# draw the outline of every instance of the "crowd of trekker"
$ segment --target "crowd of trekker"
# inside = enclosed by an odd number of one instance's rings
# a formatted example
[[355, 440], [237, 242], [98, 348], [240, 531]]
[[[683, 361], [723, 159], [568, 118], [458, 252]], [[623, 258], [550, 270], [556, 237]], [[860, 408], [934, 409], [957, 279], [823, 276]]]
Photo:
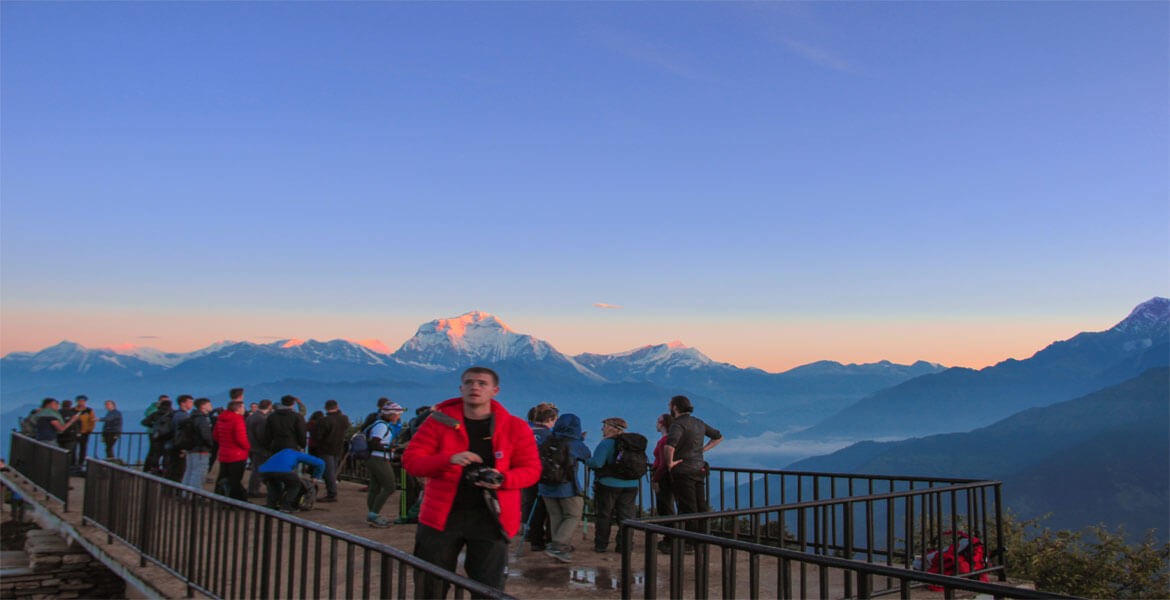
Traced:
[[[668, 412], [658, 416], [656, 427], [661, 436], [652, 450], [652, 460], [647, 458], [647, 437], [629, 430], [630, 424], [622, 417], [609, 417], [601, 422], [601, 439], [592, 450], [585, 443], [586, 433], [577, 414], [559, 412], [552, 403], [541, 403], [529, 411], [528, 420], [535, 437], [542, 468], [539, 484], [524, 490], [522, 509], [528, 520], [525, 540], [533, 551], [541, 551], [561, 562], [571, 562], [574, 548], [570, 540], [582, 521], [585, 499], [578, 467], [582, 464], [593, 471], [594, 552], [608, 552], [613, 526], [636, 515], [639, 480], [649, 472], [656, 503], [655, 512], [660, 516], [707, 511], [705, 487], [708, 466], [702, 454], [722, 442], [721, 433], [694, 416], [692, 402], [686, 396], [675, 396], [668, 403]], [[662, 540], [659, 551], [670, 552], [670, 541]], [[621, 552], [620, 539], [615, 539], [614, 552]]]
[[[246, 406], [242, 387], [230, 390], [227, 406], [216, 409], [208, 398], [160, 396], [139, 422], [148, 434], [149, 446], [143, 468], [146, 472], [199, 489], [212, 482], [216, 493], [243, 501], [263, 497], [268, 508], [287, 512], [310, 507], [313, 503], [338, 501], [337, 474], [345, 461], [363, 466], [368, 475], [366, 524], [380, 528], [395, 524], [418, 523], [428, 478], [434, 478], [419, 459], [403, 468], [403, 455], [412, 437], [432, 415], [457, 431], [463, 424], [425, 406], [417, 409], [408, 423], [402, 419], [407, 409], [385, 397], [360, 423], [352, 423], [334, 399], [306, 418], [307, 408], [299, 398], [288, 394], [276, 402], [266, 399]], [[657, 516], [707, 511], [705, 488], [708, 467], [703, 454], [722, 441], [721, 433], [693, 415], [693, 405], [686, 396], [674, 396], [654, 426], [660, 436], [654, 447], [622, 417], [605, 418], [600, 424], [601, 440], [590, 449], [579, 416], [560, 412], [554, 404], [542, 403], [529, 409], [527, 421], [539, 460], [539, 480], [519, 490], [522, 542], [561, 562], [572, 562], [572, 537], [581, 524], [586, 502], [580, 465], [593, 471], [594, 552], [608, 552], [615, 525], [636, 515], [639, 481], [649, 473]], [[25, 434], [69, 450], [74, 470], [83, 469], [89, 436], [101, 422], [106, 459], [114, 459], [124, 420], [114, 401], [105, 401], [106, 414], [98, 419], [83, 395], [70, 402], [49, 398], [25, 421]], [[455, 452], [439, 464], [460, 466], [475, 476], [475, 455]], [[401, 481], [404, 486], [398, 518], [392, 520], [381, 513]], [[463, 400], [453, 399], [441, 404], [444, 411], [448, 403], [482, 404], [475, 391], [467, 390]], [[463, 502], [474, 509], [481, 500], [467, 500], [461, 486], [454, 507]], [[325, 495], [318, 499], [315, 478], [324, 481]], [[220, 464], [215, 481], [207, 479], [212, 464]], [[438, 430], [428, 430], [427, 444], [434, 443]], [[662, 541], [658, 550], [670, 552], [670, 540]], [[469, 380], [487, 377], [471, 368]], [[498, 483], [477, 484], [494, 491]], [[615, 538], [614, 550], [620, 552], [620, 539]]]

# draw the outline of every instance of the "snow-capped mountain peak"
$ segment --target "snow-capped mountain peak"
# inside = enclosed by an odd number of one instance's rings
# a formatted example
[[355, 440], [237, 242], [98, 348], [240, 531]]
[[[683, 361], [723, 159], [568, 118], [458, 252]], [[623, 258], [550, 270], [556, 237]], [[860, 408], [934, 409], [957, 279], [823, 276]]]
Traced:
[[153, 347], [139, 346], [132, 344], [126, 343], [106, 348], [106, 349], [117, 354], [125, 356], [130, 356], [151, 364], [169, 368], [178, 364], [190, 356], [189, 354], [177, 353], [168, 353]]
[[368, 339], [360, 340], [346, 339], [345, 341], [358, 345], [380, 354], [391, 354], [392, 351], [385, 343], [378, 339]]
[[585, 353], [574, 357], [581, 364], [614, 381], [626, 381], [639, 380], [648, 376], [668, 376], [672, 372], [692, 372], [709, 367], [720, 368], [729, 367], [714, 361], [696, 349], [687, 346], [678, 340], [667, 343], [643, 346], [629, 351], [606, 355]]
[[549, 343], [526, 334], [518, 333], [491, 314], [479, 311], [472, 311], [456, 317], [431, 321], [420, 326], [416, 334], [393, 353], [392, 357], [403, 362], [420, 366], [445, 370], [454, 370], [477, 364], [491, 364], [510, 360], [529, 361], [548, 361], [562, 364], [591, 379], [600, 380], [599, 376], [558, 351]]
[[1123, 333], [1165, 333], [1170, 326], [1170, 299], [1162, 297], [1155, 297], [1135, 307], [1127, 317], [1111, 329]]

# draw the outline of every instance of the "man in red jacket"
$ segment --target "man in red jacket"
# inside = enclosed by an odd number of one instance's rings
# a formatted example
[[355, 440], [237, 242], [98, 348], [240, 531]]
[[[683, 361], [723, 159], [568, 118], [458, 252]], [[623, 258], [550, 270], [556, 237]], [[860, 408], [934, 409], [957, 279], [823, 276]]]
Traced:
[[[456, 569], [458, 554], [466, 546], [465, 567], [469, 578], [500, 590], [504, 589], [508, 541], [519, 531], [521, 522], [520, 508], [521, 490], [536, 483], [540, 477], [541, 466], [533, 436], [525, 420], [511, 415], [494, 397], [499, 391], [499, 379], [495, 371], [482, 367], [471, 367], [461, 375], [460, 396], [440, 403], [413, 436], [403, 455], [403, 465], [412, 476], [427, 479], [416, 537], [415, 556], [452, 571]], [[447, 585], [433, 578], [422, 577], [420, 597], [445, 598]]]

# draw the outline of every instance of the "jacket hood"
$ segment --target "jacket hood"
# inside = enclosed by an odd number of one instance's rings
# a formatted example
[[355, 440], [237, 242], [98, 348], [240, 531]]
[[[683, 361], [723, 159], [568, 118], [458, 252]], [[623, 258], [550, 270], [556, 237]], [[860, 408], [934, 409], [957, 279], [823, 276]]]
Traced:
[[577, 440], [581, 439], [581, 422], [577, 415], [570, 413], [566, 413], [559, 416], [553, 427], [553, 434], [557, 437]]
[[[463, 401], [461, 397], [456, 397], [444, 401], [433, 407], [432, 411], [439, 411], [463, 421]], [[492, 415], [499, 418], [511, 415], [502, 404], [493, 399], [491, 401]]]

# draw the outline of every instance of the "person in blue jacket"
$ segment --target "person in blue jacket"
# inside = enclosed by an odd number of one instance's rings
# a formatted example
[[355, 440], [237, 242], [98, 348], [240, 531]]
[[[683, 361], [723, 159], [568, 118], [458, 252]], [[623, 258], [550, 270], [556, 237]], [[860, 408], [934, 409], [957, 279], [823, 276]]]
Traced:
[[[636, 510], [638, 479], [622, 479], [602, 475], [600, 471], [594, 485], [594, 498], [596, 517], [594, 552], [607, 552], [610, 533], [614, 521], [613, 516], [616, 511], [616, 522], [634, 518]], [[601, 422], [604, 439], [600, 441], [593, 454], [586, 462], [589, 467], [599, 470], [615, 462], [615, 437], [625, 432], [628, 426], [626, 421], [619, 417], [610, 417]], [[621, 552], [620, 539], [615, 550]]]
[[590, 458], [591, 452], [583, 442], [584, 435], [582, 431], [579, 416], [566, 412], [558, 417], [552, 429], [551, 437], [565, 441], [568, 445], [568, 452], [572, 465], [568, 482], [557, 484], [539, 484], [538, 491], [546, 506], [550, 519], [551, 539], [545, 550], [546, 554], [562, 562], [571, 562], [572, 547], [569, 543], [581, 520], [585, 498], [580, 493], [582, 486], [578, 477], [577, 462]]
[[267, 489], [267, 507], [289, 513], [295, 510], [294, 504], [303, 486], [297, 471], [298, 465], [303, 464], [309, 468], [313, 479], [319, 479], [324, 475], [325, 465], [324, 460], [290, 448], [285, 448], [276, 453], [260, 466], [258, 470]]

